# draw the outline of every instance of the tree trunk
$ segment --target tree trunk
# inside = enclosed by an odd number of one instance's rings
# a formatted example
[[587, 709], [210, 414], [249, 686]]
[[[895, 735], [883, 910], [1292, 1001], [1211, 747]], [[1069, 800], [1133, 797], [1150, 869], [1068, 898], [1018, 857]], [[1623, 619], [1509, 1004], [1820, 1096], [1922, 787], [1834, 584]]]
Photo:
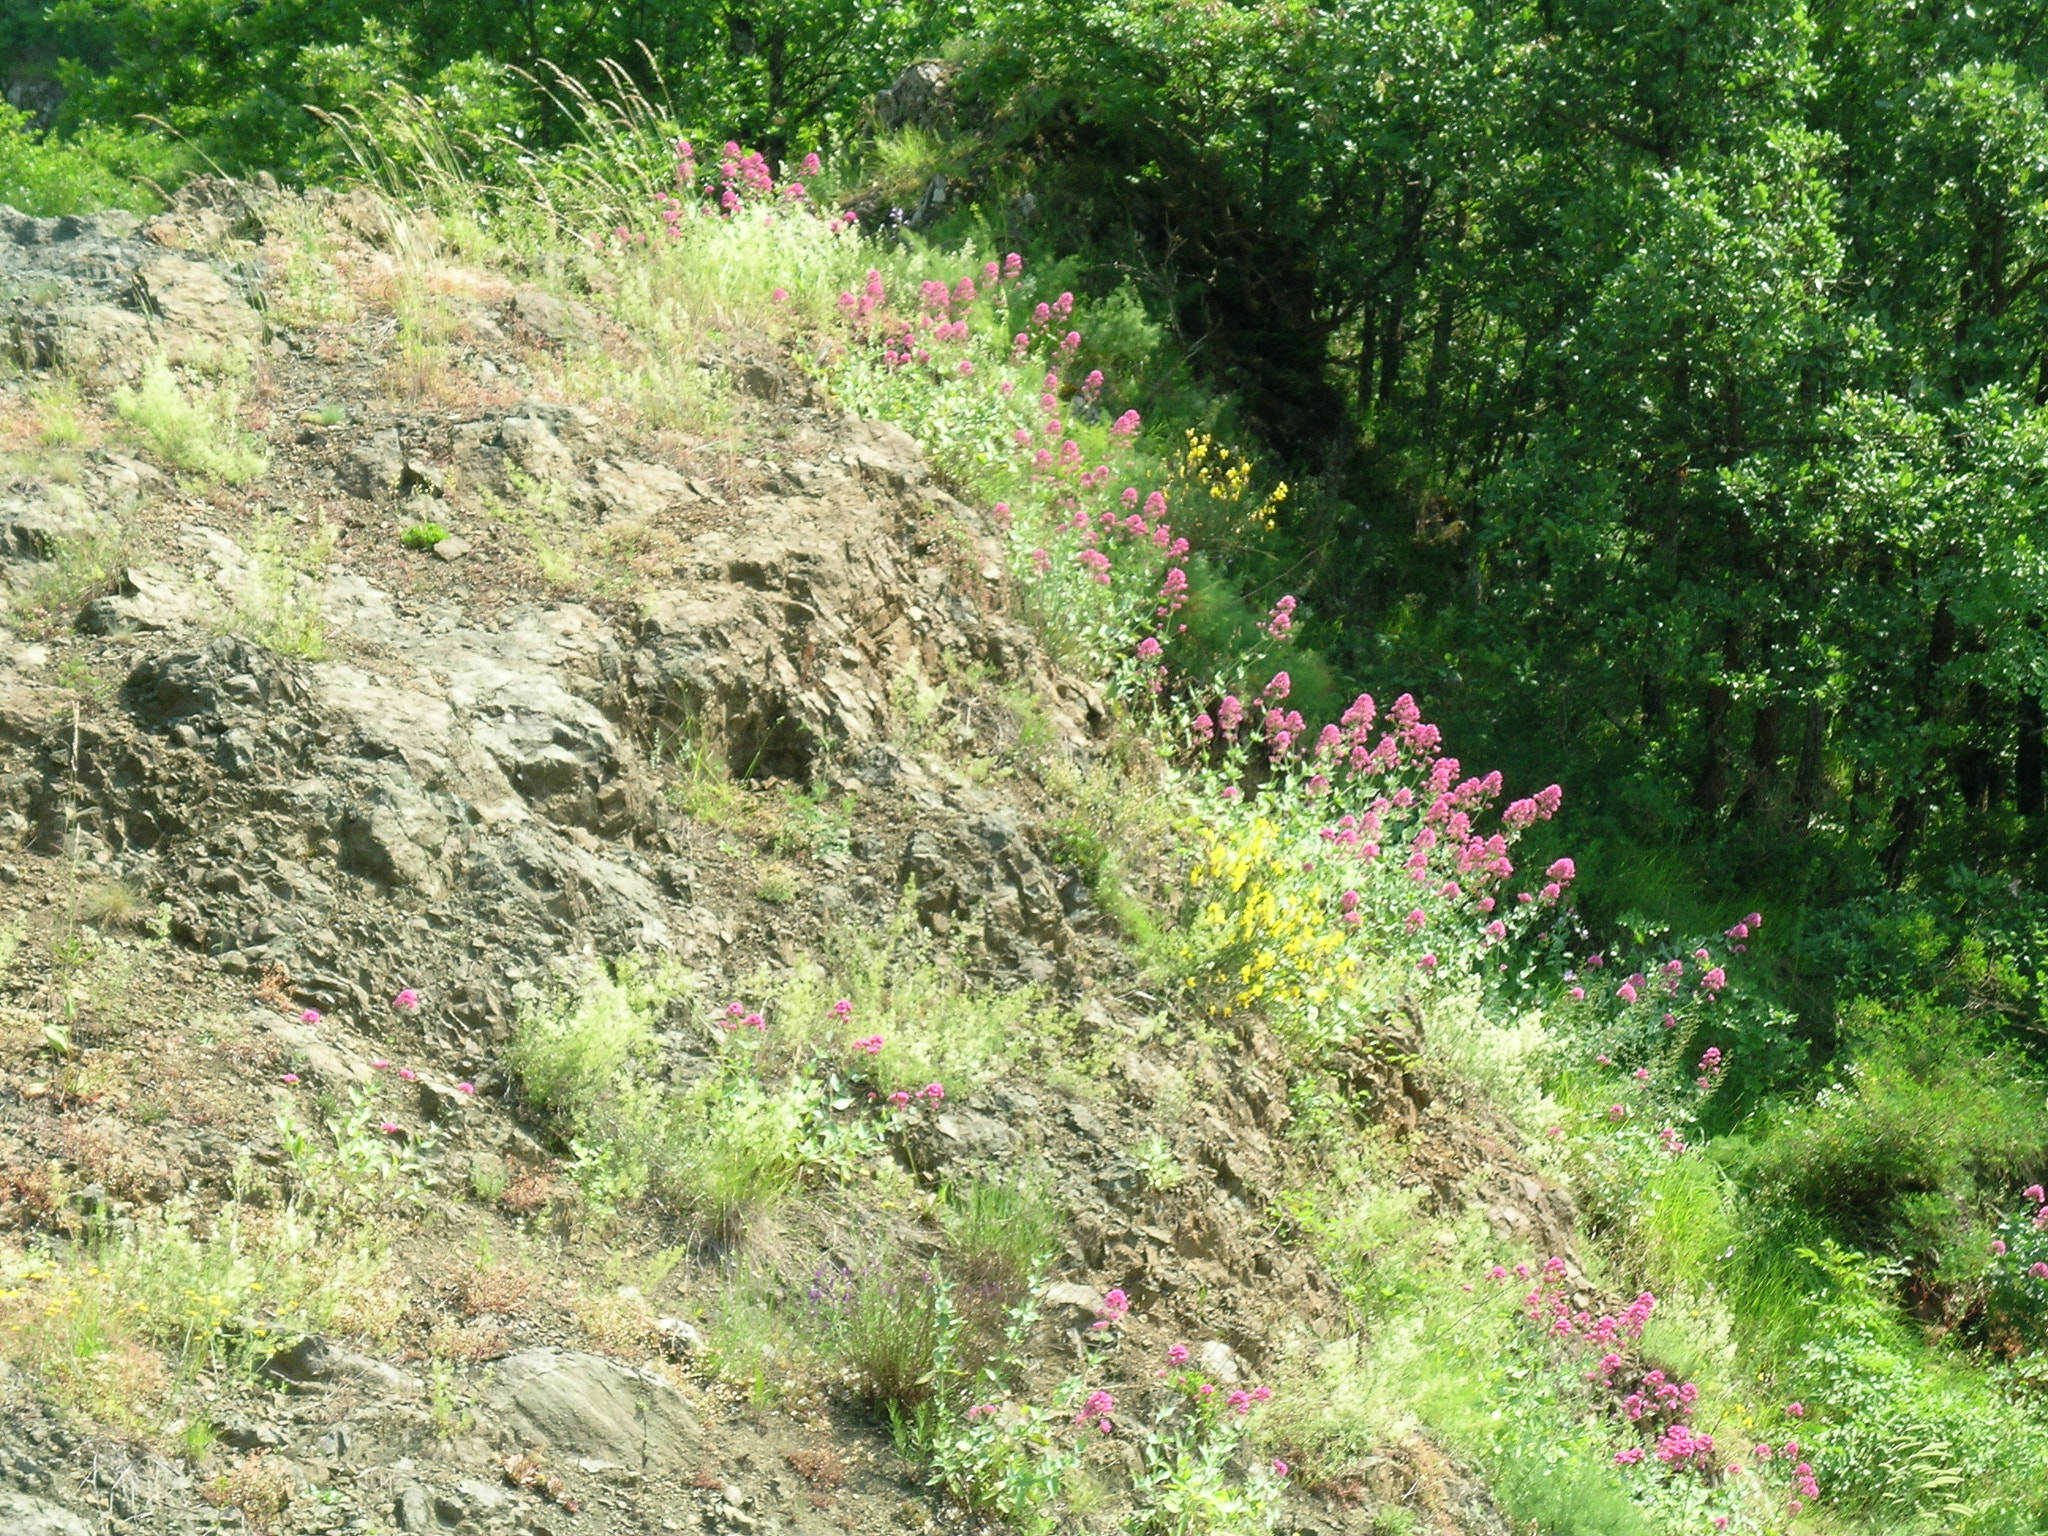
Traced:
[[1360, 351], [1357, 372], [1357, 396], [1359, 417], [1363, 419], [1372, 413], [1375, 388], [1374, 374], [1379, 339], [1380, 307], [1376, 301], [1364, 305], [1360, 326]]
[[1998, 765], [1987, 741], [1991, 727], [1991, 695], [1983, 684], [1973, 681], [1967, 685], [1964, 698], [1965, 733], [1963, 742], [1956, 752], [1954, 762], [1958, 790], [1965, 805], [1972, 811], [1987, 814], [1998, 796]]
[[[1448, 371], [1456, 312], [1461, 288], [1454, 282], [1446, 281], [1439, 298], [1432, 337], [1431, 352], [1425, 379], [1425, 395], [1422, 425], [1424, 432], [1435, 438], [1442, 436], [1440, 419], [1444, 379]], [[1442, 266], [1456, 259], [1467, 229], [1467, 211], [1462, 204], [1457, 207], [1447, 247], [1436, 264]]]
[[2021, 815], [2031, 817], [2040, 816], [2044, 810], [2044, 772], [2043, 707], [2039, 694], [2028, 694], [2018, 701], [2018, 736], [2016, 748], [2015, 806]]
[[1822, 702], [1818, 698], [1809, 700], [1806, 706], [1803, 738], [1795, 778], [1794, 799], [1799, 811], [1802, 825], [1809, 824], [1818, 810], [1824, 786], [1825, 753], [1827, 714]]
[[1707, 688], [1703, 709], [1702, 733], [1704, 740], [1704, 758], [1695, 784], [1694, 803], [1701, 812], [1710, 817], [1715, 814], [1726, 795], [1729, 777], [1725, 737], [1732, 699], [1728, 685], [1716, 683]]
[[1757, 712], [1753, 726], [1749, 767], [1743, 791], [1735, 810], [1736, 820], [1746, 821], [1767, 810], [1777, 783], [1783, 719], [1783, 700], [1774, 698]]
[[[1895, 800], [1890, 819], [1893, 839], [1879, 855], [1880, 868], [1889, 887], [1896, 890], [1903, 881], [1913, 846], [1926, 821], [1922, 783], [1909, 780]], [[1914, 723], [1924, 730], [1935, 717], [1934, 688], [1941, 672], [1954, 657], [1956, 633], [1953, 616], [1944, 598], [1932, 615], [1928, 645], [1916, 682], [1917, 704]], [[1940, 764], [1937, 752], [1927, 752], [1929, 775]]]

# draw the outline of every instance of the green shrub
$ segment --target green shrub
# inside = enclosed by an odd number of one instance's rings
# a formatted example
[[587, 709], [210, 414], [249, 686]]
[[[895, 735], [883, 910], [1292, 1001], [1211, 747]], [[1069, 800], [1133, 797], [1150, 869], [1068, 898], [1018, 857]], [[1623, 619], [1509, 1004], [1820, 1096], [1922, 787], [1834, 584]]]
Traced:
[[193, 160], [188, 150], [155, 136], [92, 124], [64, 138], [34, 131], [26, 114], [0, 102], [0, 202], [41, 217], [119, 208], [146, 214], [164, 206], [150, 182], [167, 187], [175, 183]]
[[843, 1275], [834, 1291], [825, 1297], [830, 1349], [851, 1377], [861, 1398], [877, 1407], [899, 1410], [913, 1407], [933, 1396], [941, 1349], [950, 1348], [958, 1325], [946, 1287], [932, 1275], [892, 1263], [876, 1262], [857, 1275]]
[[84, 602], [105, 592], [127, 553], [126, 543], [115, 526], [107, 525], [86, 533], [56, 540], [49, 551], [49, 558], [29, 566], [25, 583], [12, 591], [7, 606], [14, 619], [32, 634], [45, 635], [69, 626]]
[[522, 999], [508, 1061], [530, 1105], [572, 1119], [592, 1113], [612, 1088], [616, 1077], [630, 1064], [646, 1064], [655, 1054], [654, 1025], [672, 1001], [688, 995], [693, 982], [686, 972], [669, 965], [653, 965], [630, 955], [605, 966], [592, 963], [562, 991], [534, 991]]
[[1725, 1144], [1728, 1167], [1751, 1198], [1768, 1207], [1770, 1220], [1849, 1246], [1898, 1256], [1932, 1255], [1959, 1223], [1999, 1206], [2048, 1170], [2048, 1115], [2038, 1080], [2023, 1064], [2007, 1056], [1975, 1053], [1965, 1042], [1944, 1048], [1883, 1045], [1806, 1102], [1770, 1108], [1753, 1118], [1741, 1143]]
[[401, 545], [407, 549], [419, 551], [431, 550], [450, 536], [444, 527], [433, 521], [412, 524], [401, 534]]
[[[778, 991], [764, 1062], [778, 1070], [813, 1054], [842, 1063], [884, 1091], [939, 1082], [950, 1095], [968, 1092], [992, 1079], [1033, 1044], [1051, 1049], [1077, 1035], [1071, 1019], [1036, 988], [1001, 991], [972, 980], [941, 945], [924, 934], [905, 913], [888, 928], [877, 932], [844, 927], [829, 931], [820, 957], [794, 966]], [[883, 1048], [873, 1057], [850, 1052], [853, 1039], [881, 1035]], [[842, 1021], [833, 1008], [842, 999], [852, 1004], [851, 1015]]]

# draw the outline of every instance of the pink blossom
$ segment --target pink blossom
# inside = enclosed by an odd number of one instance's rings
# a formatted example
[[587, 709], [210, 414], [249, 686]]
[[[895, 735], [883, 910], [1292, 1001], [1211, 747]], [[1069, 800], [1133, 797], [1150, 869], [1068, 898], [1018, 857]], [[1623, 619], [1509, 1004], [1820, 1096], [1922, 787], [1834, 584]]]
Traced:
[[1073, 1422], [1080, 1425], [1095, 1420], [1107, 1433], [1115, 1408], [1115, 1402], [1112, 1394], [1106, 1390], [1098, 1389], [1090, 1394], [1079, 1411], [1075, 1414]]
[[2039, 1279], [2048, 1279], [2048, 1262], [2037, 1262], [2030, 1266], [2028, 1273], [2031, 1277]]
[[416, 990], [408, 987], [398, 992], [392, 1000], [392, 1006], [399, 1011], [410, 1012], [416, 1011], [420, 1005], [420, 997]]
[[473, 1083], [465, 1082], [455, 1083], [455, 1090], [466, 1095], [473, 1096], [477, 1091]]
[[1988, 1250], [1995, 1256], [2004, 1256], [2008, 1250], [2007, 1244], [2001, 1239], [1993, 1239]]
[[370, 1064], [374, 1070], [382, 1071], [387, 1069], [392, 1065], [388, 1059], [378, 1058], [372, 1060]]
[[380, 1123], [379, 1128], [382, 1133], [388, 1135], [401, 1134], [402, 1127], [394, 1122], [385, 1121]]
[[944, 1087], [939, 1083], [935, 1082], [928, 1084], [922, 1092], [923, 1096], [935, 1101], [943, 1099], [945, 1095]]
[[1418, 968], [1428, 971], [1433, 971], [1438, 965], [1438, 958], [1434, 953], [1423, 955], [1417, 962]]
[[1140, 641], [1136, 649], [1139, 658], [1147, 661], [1154, 660], [1162, 654], [1162, 647], [1156, 638], [1148, 636]]
[[1579, 986], [1574, 986], [1569, 989], [1568, 994], [1569, 998], [1573, 1001], [1583, 1001], [1586, 995], [1583, 987]]
[[1189, 1352], [1185, 1344], [1175, 1343], [1166, 1350], [1166, 1357], [1171, 1364], [1177, 1365], [1184, 1364], [1189, 1357]]
[[1806, 1410], [1802, 1402], [1794, 1401], [1787, 1404], [1785, 1410], [1787, 1415], [1796, 1419], [1801, 1418], [1805, 1415]]
[[287, 1073], [282, 1075], [280, 1081], [286, 1084], [296, 1084], [301, 1080], [297, 1074]]
[[1625, 1003], [1632, 1005], [1638, 1000], [1638, 994], [1634, 985], [1628, 982], [1624, 982], [1615, 995]]
[[906, 1106], [910, 1101], [911, 1096], [908, 1091], [899, 1089], [889, 1095], [888, 1102], [893, 1106], [900, 1108]]
[[2023, 1192], [2023, 1197], [2032, 1202], [2038, 1204], [2048, 1200], [2048, 1191], [2044, 1191], [2044, 1187], [2038, 1183], [2026, 1188]]
[[853, 1042], [853, 1049], [860, 1052], [871, 1055], [878, 1055], [883, 1048], [884, 1039], [881, 1035], [877, 1034], [859, 1039]]

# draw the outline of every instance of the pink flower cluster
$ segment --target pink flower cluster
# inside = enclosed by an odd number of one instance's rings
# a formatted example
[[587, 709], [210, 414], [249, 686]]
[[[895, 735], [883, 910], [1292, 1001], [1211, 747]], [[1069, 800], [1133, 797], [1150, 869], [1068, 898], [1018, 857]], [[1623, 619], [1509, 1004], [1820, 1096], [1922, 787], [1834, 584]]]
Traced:
[[[1023, 258], [1013, 252], [1000, 263], [992, 260], [984, 264], [978, 278], [966, 274], [951, 282], [928, 278], [920, 283], [917, 313], [908, 317], [889, 309], [887, 287], [878, 270], [870, 270], [862, 293], [842, 292], [837, 301], [858, 339], [878, 346], [884, 366], [891, 369], [932, 363], [934, 348], [963, 347], [972, 339], [968, 315], [977, 303], [1022, 275]], [[956, 357], [951, 370], [960, 377], [972, 377], [975, 367], [967, 357]]]
[[1667, 1425], [1651, 1452], [1657, 1460], [1675, 1468], [1704, 1470], [1709, 1466], [1714, 1447], [1713, 1435], [1696, 1432], [1682, 1422]]
[[1753, 912], [1724, 932], [1724, 937], [1730, 940], [1733, 950], [1739, 954], [1746, 950], [1746, 944], [1740, 941], [1747, 940], [1755, 930], [1762, 926], [1763, 919], [1759, 913]]
[[1297, 606], [1297, 599], [1290, 594], [1282, 596], [1259, 627], [1265, 633], [1276, 642], [1285, 642], [1290, 636], [1294, 621], [1293, 615]]
[[1695, 1084], [1703, 1092], [1710, 1091], [1719, 1084], [1726, 1070], [1726, 1060], [1718, 1047], [1708, 1047], [1699, 1063]]
[[1621, 1406], [1624, 1414], [1632, 1423], [1646, 1416], [1664, 1416], [1689, 1417], [1698, 1396], [1697, 1386], [1690, 1382], [1672, 1383], [1661, 1370], [1652, 1370], [1643, 1379], [1641, 1388], [1625, 1397]]
[[1106, 1330], [1124, 1321], [1130, 1309], [1130, 1302], [1126, 1293], [1118, 1287], [1108, 1292], [1098, 1310], [1096, 1319], [1091, 1326], [1094, 1331]]
[[[1159, 1379], [1172, 1378], [1172, 1387], [1208, 1411], [1215, 1410], [1218, 1387], [1197, 1372], [1178, 1370], [1189, 1360], [1189, 1352], [1185, 1344], [1175, 1343], [1164, 1352], [1169, 1368], [1157, 1371]], [[1221, 1406], [1223, 1411], [1239, 1418], [1247, 1416], [1253, 1406], [1270, 1401], [1273, 1395], [1270, 1388], [1260, 1385], [1247, 1389], [1233, 1389], [1222, 1395]]]
[[[1523, 1315], [1556, 1337], [1579, 1339], [1591, 1345], [1605, 1346], [1617, 1338], [1638, 1339], [1658, 1303], [1653, 1293], [1644, 1291], [1617, 1316], [1603, 1315], [1596, 1318], [1586, 1311], [1573, 1311], [1565, 1284], [1569, 1266], [1563, 1258], [1553, 1255], [1544, 1261], [1536, 1288], [1523, 1297]], [[1500, 1283], [1510, 1278], [1510, 1271], [1498, 1264], [1489, 1271], [1488, 1278]], [[1531, 1278], [1527, 1264], [1517, 1264], [1512, 1273], [1514, 1278]]]
[[888, 1103], [899, 1109], [908, 1106], [913, 1100], [926, 1099], [935, 1102], [942, 1100], [946, 1094], [941, 1083], [933, 1082], [918, 1090], [900, 1089], [892, 1092], [888, 1097]]
[[765, 1033], [768, 1027], [764, 1016], [759, 1011], [750, 1011], [744, 1003], [737, 1001], [728, 1002], [724, 1012], [724, 1027], [729, 1030], [746, 1028]]
[[1760, 1472], [1776, 1459], [1794, 1463], [1790, 1473], [1792, 1495], [1788, 1507], [1790, 1513], [1797, 1514], [1804, 1508], [1804, 1502], [1819, 1499], [1819, 1487], [1810, 1464], [1800, 1459], [1803, 1450], [1797, 1441], [1789, 1441], [1776, 1452], [1768, 1442], [1758, 1442], [1750, 1453]]
[[1100, 1433], [1107, 1435], [1114, 1432], [1113, 1415], [1115, 1411], [1115, 1400], [1108, 1390], [1098, 1389], [1091, 1392], [1074, 1416], [1073, 1422], [1078, 1425], [1094, 1422]]

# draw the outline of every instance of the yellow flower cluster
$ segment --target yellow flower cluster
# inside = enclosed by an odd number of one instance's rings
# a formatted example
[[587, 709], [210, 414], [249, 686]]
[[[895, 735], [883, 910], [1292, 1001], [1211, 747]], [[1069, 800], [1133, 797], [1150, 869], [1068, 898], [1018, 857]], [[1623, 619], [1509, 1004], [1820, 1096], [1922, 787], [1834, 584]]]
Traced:
[[[1182, 489], [1206, 493], [1211, 499], [1235, 508], [1242, 504], [1248, 492], [1254, 468], [1250, 460], [1217, 443], [1213, 436], [1187, 429], [1185, 446], [1174, 468], [1174, 477]], [[1281, 481], [1262, 502], [1243, 517], [1247, 524], [1270, 530], [1274, 527], [1279, 506], [1288, 498], [1289, 486]]]
[[1279, 828], [1269, 819], [1257, 816], [1244, 825], [1205, 829], [1200, 836], [1200, 852], [1187, 876], [1189, 887], [1202, 895], [1185, 939], [1191, 985], [1212, 987], [1216, 997], [1211, 1013], [1264, 1008], [1283, 1026], [1291, 1012], [1323, 1009], [1360, 977], [1360, 959], [1350, 950], [1356, 930], [1343, 927], [1330, 907], [1327, 894], [1300, 873], [1299, 861], [1286, 856]]

